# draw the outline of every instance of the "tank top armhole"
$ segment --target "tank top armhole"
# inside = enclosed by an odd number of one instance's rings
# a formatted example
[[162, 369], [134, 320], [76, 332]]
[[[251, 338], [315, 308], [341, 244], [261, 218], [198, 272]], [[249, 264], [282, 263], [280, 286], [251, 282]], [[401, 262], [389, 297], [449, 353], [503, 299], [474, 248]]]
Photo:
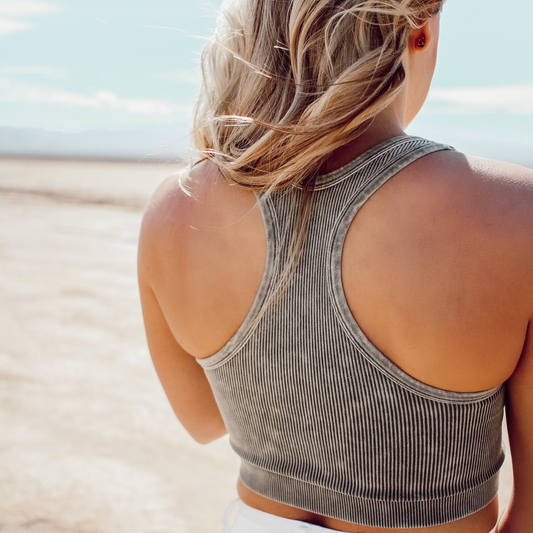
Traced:
[[250, 338], [257, 325], [254, 321], [262, 307], [263, 302], [267, 299], [271, 292], [273, 286], [273, 282], [274, 267], [279, 246], [278, 238], [279, 230], [275, 212], [271, 207], [268, 193], [266, 194], [255, 192], [256, 200], [261, 213], [265, 229], [267, 248], [267, 256], [262, 279], [257, 293], [253, 303], [246, 317], [237, 331], [223, 347], [212, 355], [205, 358], [197, 359], [197, 362], [205, 369], [213, 369], [221, 366], [235, 356]]
[[341, 263], [343, 247], [348, 230], [353, 220], [364, 203], [385, 183], [405, 167], [424, 156], [438, 151], [455, 149], [447, 145], [440, 144], [417, 138], [409, 137], [403, 139], [404, 147], [398, 146], [404, 153], [379, 173], [379, 170], [355, 193], [338, 218], [332, 233], [328, 253], [330, 296], [340, 325], [361, 354], [375, 367], [399, 385], [420, 396], [436, 401], [447, 403], [470, 403], [484, 400], [497, 393], [504, 385], [500, 385], [488, 390], [476, 392], [459, 392], [440, 389], [419, 381], [408, 374], [396, 365], [388, 358], [368, 339], [351, 313], [344, 292], [341, 274]]

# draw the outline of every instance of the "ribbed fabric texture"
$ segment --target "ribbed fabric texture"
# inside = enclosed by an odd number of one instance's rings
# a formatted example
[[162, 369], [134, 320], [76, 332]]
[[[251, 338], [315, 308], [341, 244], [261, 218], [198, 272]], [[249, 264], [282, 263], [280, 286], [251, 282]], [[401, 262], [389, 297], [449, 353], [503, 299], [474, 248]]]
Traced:
[[369, 196], [406, 165], [429, 153], [451, 148], [418, 138], [400, 136], [379, 145], [337, 171], [319, 177], [313, 201], [313, 212], [308, 235], [299, 261], [281, 302], [269, 305], [259, 320], [254, 320], [274, 288], [288, 252], [288, 242], [296, 217], [294, 197], [299, 191], [278, 191], [259, 200], [267, 235], [268, 253], [264, 278], [254, 304], [241, 328], [223, 349], [199, 363], [204, 367], [229, 432], [231, 445], [242, 460], [241, 479], [252, 490], [268, 498], [309, 511], [362, 525], [387, 528], [429, 527], [457, 520], [482, 509], [497, 495], [499, 470], [504, 460], [501, 436], [504, 396], [504, 387], [473, 393], [459, 393], [440, 390], [415, 380], [397, 367], [369, 342], [350, 313], [341, 284], [341, 257], [344, 240], [352, 219]]

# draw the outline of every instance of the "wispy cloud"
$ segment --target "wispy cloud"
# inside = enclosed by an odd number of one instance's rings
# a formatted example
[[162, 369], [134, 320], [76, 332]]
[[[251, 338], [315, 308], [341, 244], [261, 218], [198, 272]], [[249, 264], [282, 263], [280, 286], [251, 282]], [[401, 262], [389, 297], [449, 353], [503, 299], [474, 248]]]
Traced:
[[47, 86], [32, 85], [6, 78], [0, 78], [0, 102], [8, 103], [27, 103], [98, 109], [119, 110], [137, 114], [158, 116], [181, 115], [189, 115], [191, 111], [191, 106], [171, 103], [166, 101], [157, 99], [129, 98], [122, 98], [110, 91], [98, 91], [92, 95], [86, 95], [79, 93], [57, 89]]
[[14, 66], [8, 66], [0, 67], [0, 75], [38, 75], [50, 78], [65, 78], [67, 75], [66, 71], [60, 68], [50, 66], [38, 65], [18, 65]]
[[533, 114], [533, 84], [525, 84], [521, 85], [489, 87], [437, 88], [431, 90], [428, 97], [428, 101], [437, 104], [448, 104], [445, 108], [446, 112], [461, 114], [474, 114], [489, 113], [497, 111], [504, 111], [513, 114]]
[[25, 21], [23, 21], [12, 19], [8, 19], [0, 18], [0, 35], [5, 35], [21, 31], [30, 29], [34, 27], [34, 25]]
[[21, 17], [45, 14], [60, 10], [57, 4], [35, 0], [0, 0], [0, 16], [5, 17]]
[[35, 0], [0, 0], [0, 35], [6, 35], [34, 28], [35, 25], [25, 20], [20, 20], [20, 18], [46, 14], [54, 12], [60, 9], [58, 5], [52, 3]]

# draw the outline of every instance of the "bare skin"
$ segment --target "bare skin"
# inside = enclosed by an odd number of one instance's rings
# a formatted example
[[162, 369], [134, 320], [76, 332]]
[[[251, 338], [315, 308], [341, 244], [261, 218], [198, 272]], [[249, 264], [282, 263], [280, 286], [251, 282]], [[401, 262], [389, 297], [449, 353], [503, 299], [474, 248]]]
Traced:
[[[498, 529], [499, 533], [533, 533], [533, 310], [533, 170], [450, 152], [438, 152], [420, 159], [393, 177], [368, 200], [355, 218], [346, 237], [342, 260], [342, 275], [345, 294], [352, 313], [367, 336], [391, 361], [416, 379], [442, 389], [463, 392], [484, 390], [508, 382], [507, 412], [514, 466], [514, 497]], [[266, 238], [262, 219], [253, 194], [229, 184], [209, 162], [195, 166], [187, 180], [190, 196], [182, 190], [177, 178], [169, 178], [154, 195], [144, 219], [139, 248], [139, 282], [148, 341], [154, 364], [174, 411], [186, 429], [198, 442], [207, 443], [227, 433], [204, 372], [195, 359], [208, 357], [227, 343], [246, 317], [260, 285], [266, 261]], [[393, 105], [382, 113], [362, 138], [332, 154], [324, 170], [334, 170], [383, 140], [403, 134], [403, 126], [415, 116], [424, 99], [434, 65], [438, 30], [437, 21], [422, 29], [429, 45], [425, 53], [410, 51], [405, 61], [411, 82]], [[412, 530], [379, 529], [343, 522], [273, 502], [238, 484], [239, 495], [246, 504], [269, 513], [352, 533], [416, 532], [421, 533], [489, 533], [499, 516], [497, 500], [463, 520], [435, 527]]]

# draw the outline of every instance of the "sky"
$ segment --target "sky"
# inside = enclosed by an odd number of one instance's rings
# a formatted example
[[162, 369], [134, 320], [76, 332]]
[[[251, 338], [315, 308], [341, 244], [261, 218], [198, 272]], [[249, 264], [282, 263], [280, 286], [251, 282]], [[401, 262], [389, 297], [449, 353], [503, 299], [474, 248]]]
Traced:
[[[178, 136], [188, 130], [199, 83], [199, 54], [203, 44], [215, 27], [219, 0], [92, 0], [0, 0], [0, 127], [37, 128], [58, 132], [82, 132], [95, 129], [116, 130], [175, 131]], [[428, 101], [407, 132], [432, 138], [471, 151], [525, 158], [533, 149], [533, 33], [530, 28], [533, 17], [533, 2], [529, 0], [506, 0], [504, 12], [500, 0], [447, 0], [441, 20], [441, 33], [438, 65]]]

